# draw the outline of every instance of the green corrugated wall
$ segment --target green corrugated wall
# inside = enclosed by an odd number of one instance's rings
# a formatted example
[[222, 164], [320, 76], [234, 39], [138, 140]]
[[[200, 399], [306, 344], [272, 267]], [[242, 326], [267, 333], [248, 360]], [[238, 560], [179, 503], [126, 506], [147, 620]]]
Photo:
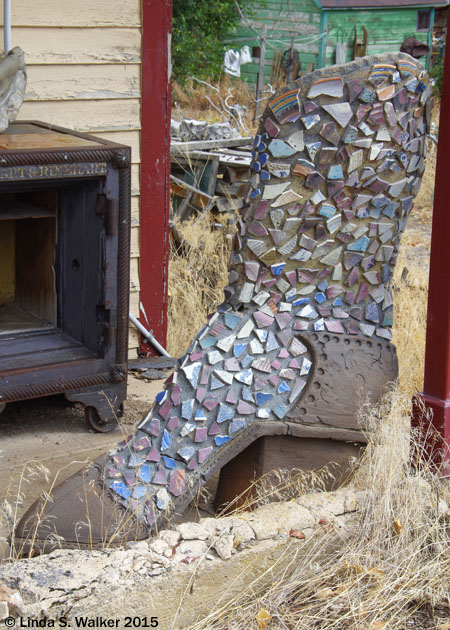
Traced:
[[[396, 9], [350, 10], [337, 10], [328, 12], [328, 30], [326, 54], [326, 66], [335, 63], [336, 42], [347, 42], [347, 60], [352, 60], [354, 36], [354, 27], [357, 26], [358, 33], [362, 38], [362, 26], [364, 25], [368, 32], [368, 39], [367, 54], [373, 54], [388, 51], [393, 52], [399, 50], [402, 42], [409, 37], [413, 37], [426, 43], [428, 42], [428, 32], [417, 31], [417, 8], [400, 8]], [[420, 59], [424, 62], [425, 58]]]
[[[322, 65], [330, 65], [335, 63], [336, 42], [347, 42], [347, 60], [351, 60], [353, 53], [354, 30], [355, 24], [361, 37], [363, 24], [368, 29], [368, 41], [367, 54], [399, 50], [402, 42], [408, 37], [414, 37], [429, 44], [429, 33], [417, 31], [417, 8], [376, 9], [368, 10], [336, 10], [322, 11], [314, 0], [268, 0], [264, 2], [255, 1], [251, 5], [253, 14], [247, 13], [249, 19], [268, 26], [275, 23], [268, 31], [264, 76], [266, 84], [270, 79], [273, 56], [276, 50], [284, 51], [289, 49], [291, 36], [295, 34], [295, 46], [299, 53], [301, 71], [305, 71], [311, 63], [313, 68], [320, 66], [320, 40], [316, 39], [320, 34], [321, 22], [327, 14], [328, 22], [326, 42], [326, 53]], [[225, 42], [225, 46], [238, 50], [245, 44], [251, 48], [260, 44], [257, 33], [261, 29], [254, 29], [242, 23]], [[254, 63], [241, 66], [241, 79], [256, 84], [259, 62], [256, 58]], [[432, 13], [431, 29], [433, 25], [434, 9]], [[428, 60], [421, 58], [423, 64]]]

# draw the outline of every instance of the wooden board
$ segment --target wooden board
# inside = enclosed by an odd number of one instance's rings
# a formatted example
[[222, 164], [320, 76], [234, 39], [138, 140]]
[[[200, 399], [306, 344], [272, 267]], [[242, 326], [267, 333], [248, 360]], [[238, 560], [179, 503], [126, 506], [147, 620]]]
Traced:
[[221, 470], [215, 501], [215, 505], [217, 509], [232, 502], [237, 496], [242, 495], [240, 499], [232, 504], [232, 510], [242, 505], [253, 495], [248, 489], [253, 482], [273, 470], [282, 469], [289, 470], [298, 469], [306, 471], [312, 470], [317, 471], [331, 462], [337, 463], [330, 469], [336, 479], [328, 479], [325, 484], [327, 490], [336, 489], [346, 480], [351, 470], [351, 458], [359, 458], [365, 445], [350, 443], [328, 439], [321, 439], [301, 438], [280, 435], [263, 437], [257, 440], [224, 466]]
[[6, 133], [0, 134], [0, 149], [13, 150], [41, 149], [52, 148], [69, 148], [74, 147], [87, 146], [91, 148], [96, 147], [97, 149], [102, 148], [102, 145], [94, 141], [88, 140], [67, 134], [43, 131], [42, 132], [26, 134], [27, 133]]
[[1, 223], [0, 236], [0, 310], [2, 304], [14, 300], [15, 296], [15, 221], [6, 221]]
[[109, 100], [98, 100], [88, 101], [84, 100], [41, 102], [33, 101], [24, 103], [20, 111], [20, 119], [42, 120], [50, 124], [66, 127], [77, 131], [100, 132], [135, 130], [140, 129], [140, 99], [127, 99], [121, 100], [111, 99]]
[[131, 98], [140, 98], [140, 64], [136, 63], [104, 64], [54, 65], [51, 69], [46, 65], [27, 65], [28, 82], [27, 80], [26, 100], [63, 100], [74, 99], [81, 100]]
[[[95, 2], [74, 2], [67, 0], [48, 0], [38, 3], [34, 0], [21, 0], [12, 3], [11, 12], [11, 20], [13, 25], [20, 26], [57, 26], [84, 27], [88, 28], [106, 26], [122, 27], [127, 26], [141, 26], [141, 13], [140, 0], [95, 0]], [[3, 25], [3, 11], [0, 15], [0, 25]]]
[[[8, 334], [26, 331], [37, 330], [45, 327], [45, 323], [41, 319], [30, 313], [14, 302], [10, 302], [6, 304], [0, 305], [0, 337]], [[1, 346], [5, 342], [0, 342]]]
[[54, 267], [56, 246], [56, 219], [47, 218], [16, 221], [16, 300], [21, 306], [34, 315], [45, 321], [56, 325], [57, 301], [56, 296]]
[[40, 64], [61, 64], [68, 65], [91, 64], [100, 64], [141, 63], [141, 33], [139, 28], [86, 28], [82, 29], [72, 28], [27, 28], [17, 27], [12, 29], [12, 40], [15, 46], [20, 46], [26, 53], [26, 64], [30, 66]]

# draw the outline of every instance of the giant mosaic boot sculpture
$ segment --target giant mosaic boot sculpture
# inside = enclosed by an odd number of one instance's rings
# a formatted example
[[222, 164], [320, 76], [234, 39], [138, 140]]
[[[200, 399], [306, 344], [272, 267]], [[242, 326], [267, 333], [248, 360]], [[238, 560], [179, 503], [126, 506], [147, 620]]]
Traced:
[[424, 170], [425, 137], [431, 112], [429, 76], [413, 58], [403, 54], [385, 54], [314, 72], [270, 102], [254, 142], [253, 172], [232, 258], [225, 300], [197, 337], [147, 416], [139, 424], [135, 434], [110, 453], [54, 489], [51, 501], [38, 500], [27, 512], [16, 530], [16, 545], [39, 552], [58, 546], [89, 548], [103, 543], [118, 544], [130, 539], [143, 539], [186, 507], [200, 486], [217, 470], [261, 435], [287, 435], [365, 441], [355, 413], [367, 394], [377, 401], [386, 383], [396, 378], [396, 348], [390, 343], [393, 318], [391, 280], [400, 239]]

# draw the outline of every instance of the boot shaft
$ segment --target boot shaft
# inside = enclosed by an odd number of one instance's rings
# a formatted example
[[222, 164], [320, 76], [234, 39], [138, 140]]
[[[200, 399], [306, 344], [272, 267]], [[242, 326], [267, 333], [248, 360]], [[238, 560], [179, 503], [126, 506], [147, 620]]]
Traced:
[[337, 68], [335, 74], [328, 67], [297, 80], [296, 84], [270, 102], [254, 142], [253, 172], [232, 257], [229, 284], [225, 291], [227, 303], [236, 310], [251, 309], [265, 302], [264, 296], [270, 295], [271, 308], [286, 302], [297, 316], [295, 330], [353, 334], [390, 340], [393, 321], [392, 278], [400, 242], [425, 166], [426, 136], [431, 116], [431, 88], [428, 75], [421, 65], [410, 56], [400, 53], [362, 58]]

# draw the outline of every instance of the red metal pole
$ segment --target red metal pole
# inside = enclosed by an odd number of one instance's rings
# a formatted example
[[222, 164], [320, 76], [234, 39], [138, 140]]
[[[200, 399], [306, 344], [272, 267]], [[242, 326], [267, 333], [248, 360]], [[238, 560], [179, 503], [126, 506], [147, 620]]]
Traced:
[[[449, 259], [450, 237], [450, 200], [448, 185], [450, 171], [450, 29], [447, 34], [440, 117], [433, 213], [427, 321], [424, 385], [424, 390], [413, 403], [413, 426], [422, 425], [423, 447], [428, 456], [437, 464], [444, 475], [450, 474], [450, 263]], [[425, 418], [423, 406], [432, 413], [431, 425]]]
[[[151, 329], [157, 341], [165, 347], [167, 330], [167, 287], [169, 248], [170, 162], [171, 70], [171, 58], [172, 0], [143, 0], [142, 5], [143, 30], [142, 35], [142, 58], [141, 83], [142, 87], [141, 116], [142, 127], [141, 136], [141, 175], [140, 190], [141, 196], [140, 219], [140, 289], [141, 311], [140, 320], [147, 329]], [[158, 354], [148, 342], [142, 342], [140, 346], [141, 353], [146, 356]]]

